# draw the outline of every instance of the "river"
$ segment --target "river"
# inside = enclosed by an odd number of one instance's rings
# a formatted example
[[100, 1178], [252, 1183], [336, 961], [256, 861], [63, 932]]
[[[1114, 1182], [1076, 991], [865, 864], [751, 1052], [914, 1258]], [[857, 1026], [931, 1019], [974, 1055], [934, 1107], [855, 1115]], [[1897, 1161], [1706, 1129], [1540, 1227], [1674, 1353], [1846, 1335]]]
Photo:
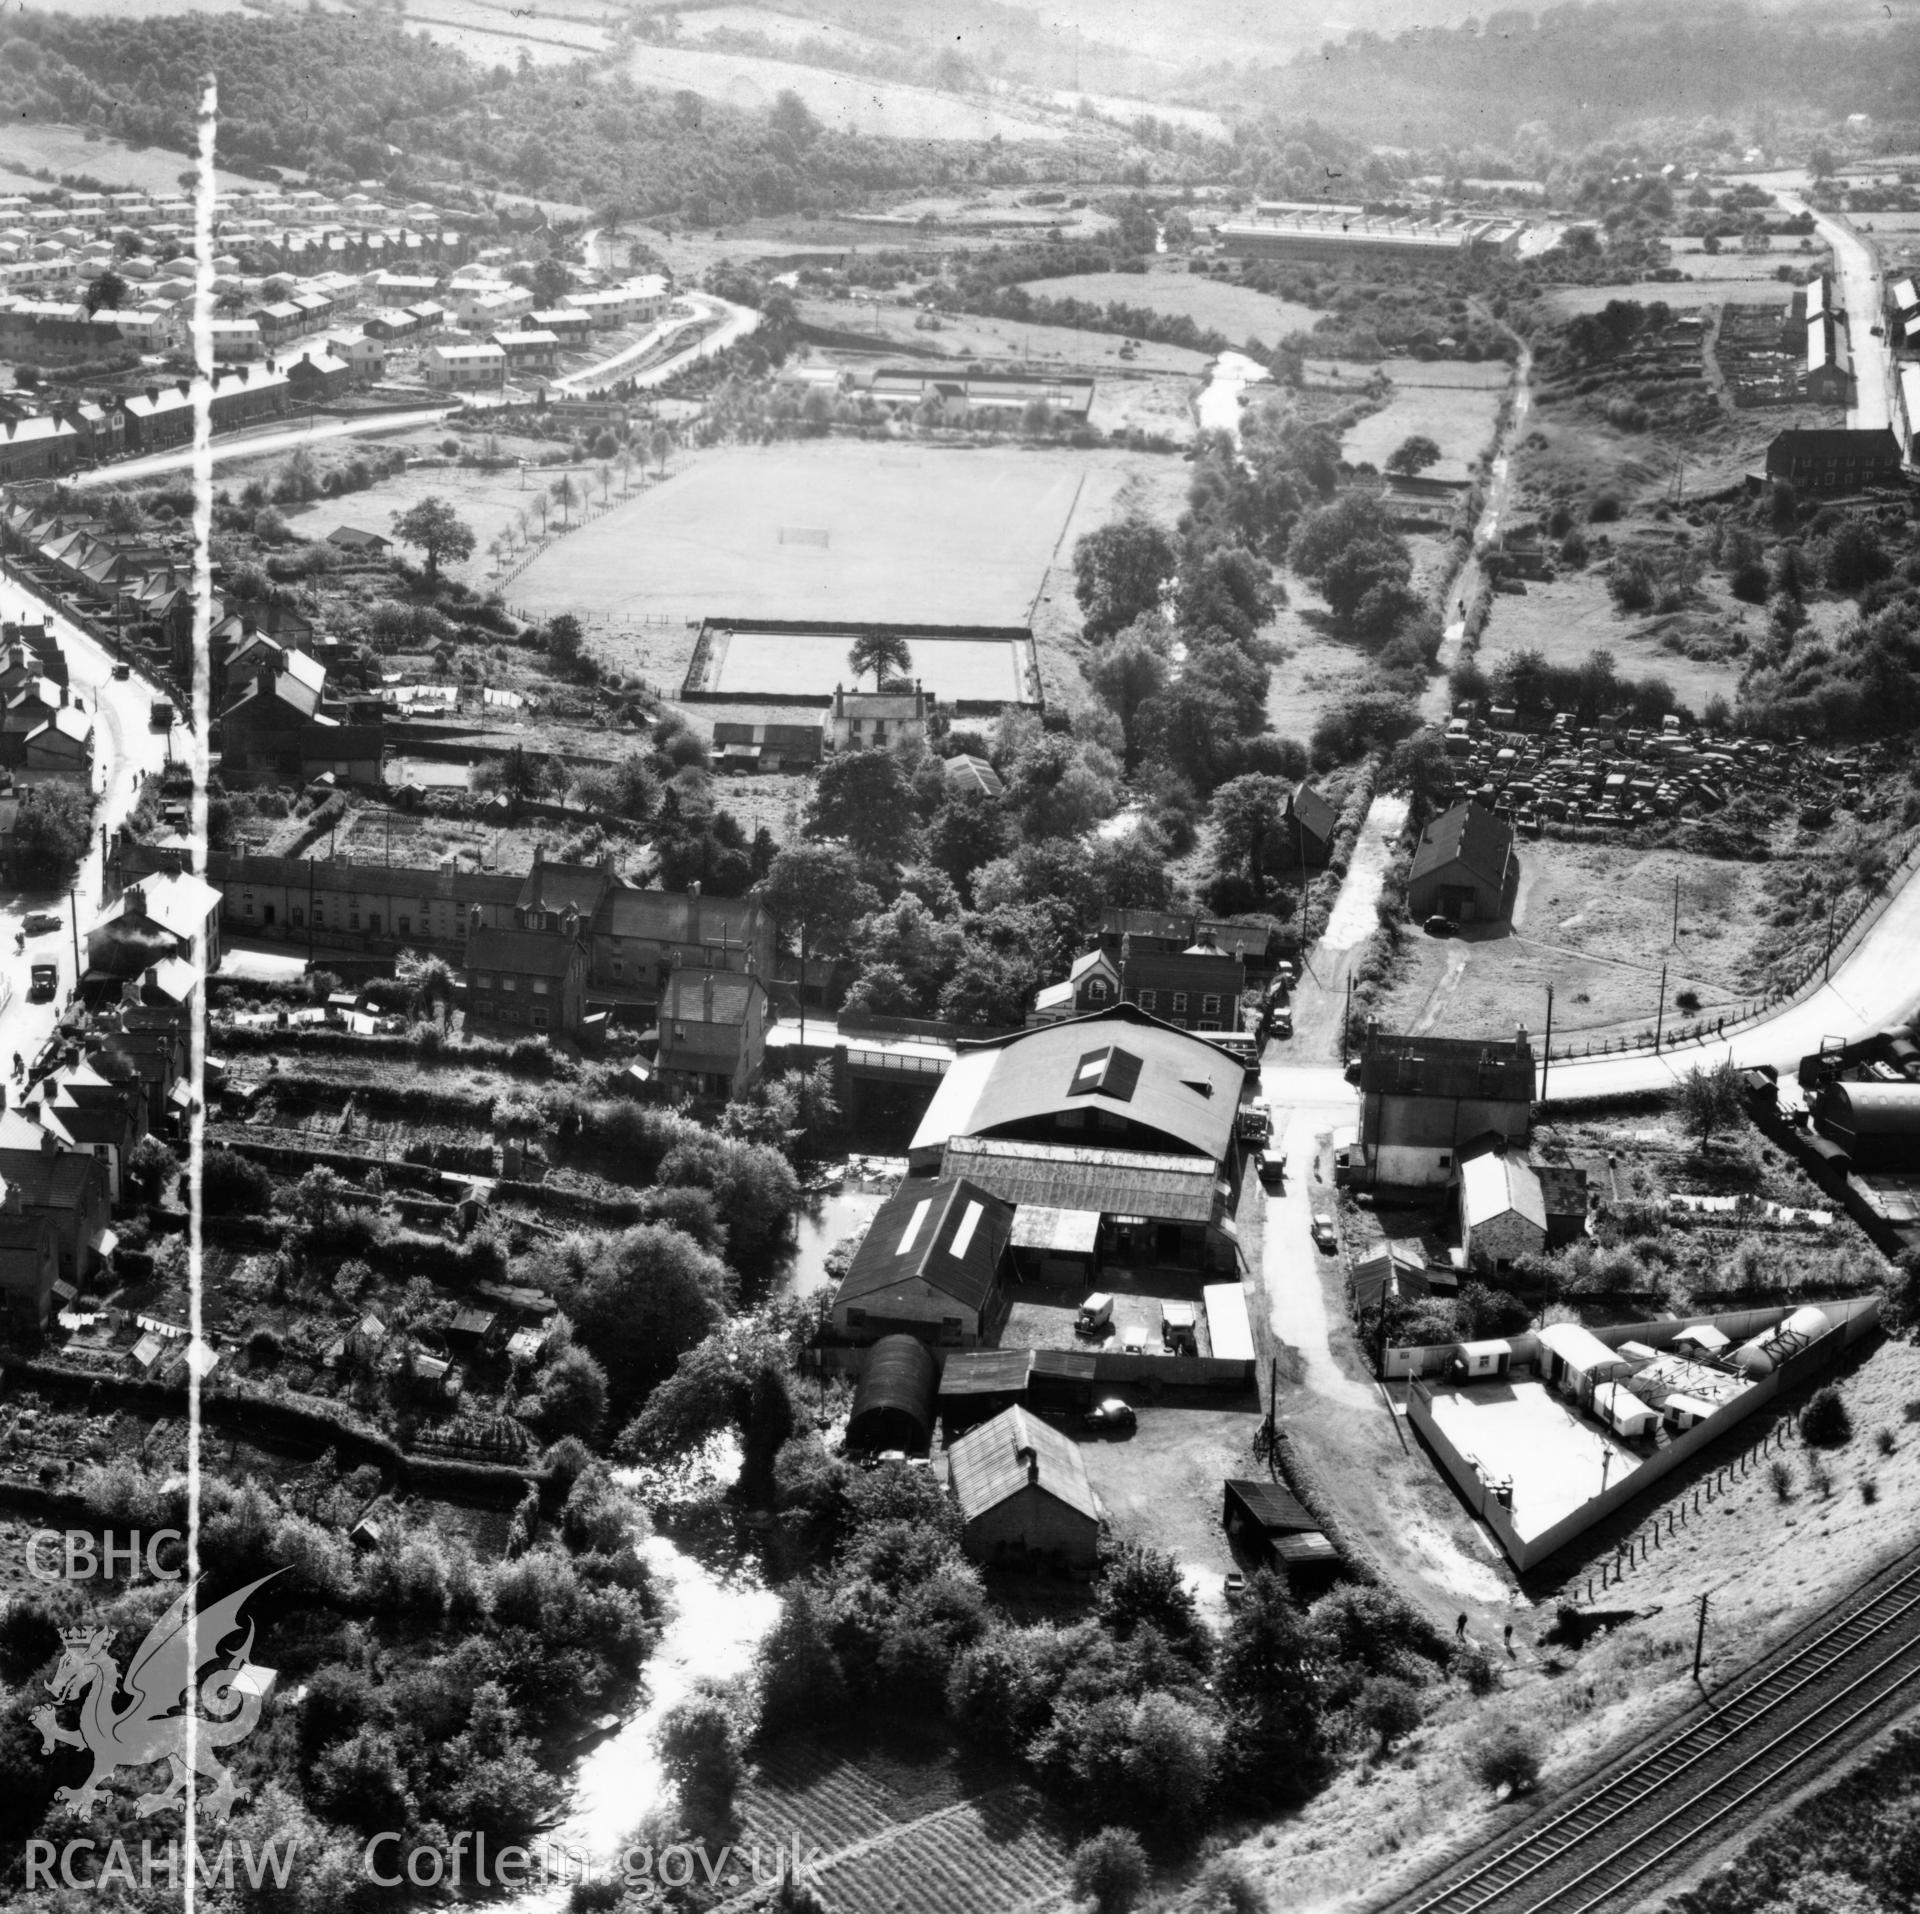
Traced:
[[1227, 351], [1214, 362], [1209, 380], [1197, 399], [1197, 418], [1202, 431], [1224, 431], [1239, 441], [1243, 396], [1250, 385], [1271, 383], [1267, 369], [1256, 360], [1238, 351]]
[[[749, 1563], [721, 1569], [709, 1566], [661, 1535], [646, 1535], [635, 1542], [669, 1608], [661, 1639], [643, 1671], [641, 1696], [618, 1728], [584, 1754], [571, 1780], [571, 1801], [565, 1819], [543, 1836], [535, 1852], [549, 1856], [550, 1877], [506, 1900], [513, 1914], [564, 1914], [574, 1881], [608, 1879], [645, 1818], [671, 1794], [654, 1747], [661, 1720], [704, 1680], [728, 1681], [750, 1671], [757, 1648], [779, 1614], [779, 1599]], [[631, 1486], [636, 1472], [620, 1471], [617, 1478]], [[717, 1457], [727, 1444], [710, 1444]]]

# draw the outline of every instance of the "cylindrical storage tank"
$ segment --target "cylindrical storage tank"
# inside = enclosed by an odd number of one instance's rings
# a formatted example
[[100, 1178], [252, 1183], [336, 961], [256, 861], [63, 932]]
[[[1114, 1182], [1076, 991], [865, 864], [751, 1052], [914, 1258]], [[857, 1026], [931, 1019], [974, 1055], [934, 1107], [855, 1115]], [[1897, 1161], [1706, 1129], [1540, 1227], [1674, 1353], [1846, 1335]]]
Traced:
[[913, 1335], [895, 1334], [882, 1338], [870, 1348], [855, 1394], [847, 1435], [848, 1449], [861, 1452], [906, 1451], [922, 1454], [930, 1447], [937, 1394], [937, 1368], [931, 1351]]
[[1833, 1326], [1831, 1320], [1823, 1310], [1813, 1304], [1804, 1304], [1794, 1311], [1776, 1333], [1795, 1336], [1805, 1341], [1810, 1341], [1826, 1333]]
[[1764, 1345], [1768, 1337], [1756, 1337], [1738, 1348], [1732, 1353], [1731, 1364], [1751, 1381], [1757, 1382], [1772, 1374], [1775, 1364]]

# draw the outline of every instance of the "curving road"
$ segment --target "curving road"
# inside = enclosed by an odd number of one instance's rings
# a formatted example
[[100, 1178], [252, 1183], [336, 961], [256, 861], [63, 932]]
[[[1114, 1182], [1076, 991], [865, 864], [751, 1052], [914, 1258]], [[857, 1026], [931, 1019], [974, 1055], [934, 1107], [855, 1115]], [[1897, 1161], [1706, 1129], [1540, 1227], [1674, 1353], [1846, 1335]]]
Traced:
[[[112, 657], [46, 600], [9, 577], [0, 574], [0, 610], [8, 620], [49, 618], [68, 661], [72, 691], [95, 714], [94, 790], [100, 794], [91, 845], [74, 885], [81, 953], [86, 930], [101, 905], [102, 866], [101, 830], [114, 831], [133, 809], [146, 776], [163, 768], [169, 749], [169, 734], [151, 731], [148, 714], [154, 688], [137, 675], [121, 682], [112, 679]], [[30, 1062], [51, 1034], [61, 1003], [77, 981], [74, 903], [60, 892], [0, 890], [0, 1078], [16, 1051]], [[55, 1000], [29, 1003], [27, 968], [34, 961], [55, 961], [59, 967], [59, 987]], [[26, 938], [22, 953], [12, 948], [28, 912], [53, 911], [62, 920], [59, 931]]]

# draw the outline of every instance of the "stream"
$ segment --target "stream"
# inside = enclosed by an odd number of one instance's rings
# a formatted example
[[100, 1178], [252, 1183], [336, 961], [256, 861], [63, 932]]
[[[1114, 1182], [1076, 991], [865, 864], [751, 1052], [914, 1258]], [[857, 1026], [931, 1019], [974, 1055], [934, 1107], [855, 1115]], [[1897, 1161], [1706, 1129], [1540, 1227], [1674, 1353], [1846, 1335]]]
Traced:
[[[653, 1533], [635, 1540], [667, 1605], [667, 1616], [659, 1642], [642, 1673], [640, 1695], [618, 1727], [586, 1751], [573, 1773], [566, 1817], [540, 1836], [534, 1852], [547, 1857], [551, 1873], [502, 1903], [515, 1914], [564, 1914], [575, 1881], [618, 1878], [622, 1858], [645, 1818], [671, 1794], [654, 1747], [660, 1722], [705, 1679], [726, 1681], [748, 1673], [760, 1642], [776, 1620], [781, 1602], [749, 1563], [722, 1570], [711, 1567], [666, 1538]], [[616, 1478], [631, 1487], [638, 1472], [618, 1471]]]
[[1227, 351], [1214, 362], [1208, 382], [1199, 395], [1196, 406], [1198, 422], [1202, 430], [1227, 432], [1237, 443], [1240, 436], [1242, 398], [1249, 386], [1272, 383], [1267, 369], [1256, 360], [1238, 351]]

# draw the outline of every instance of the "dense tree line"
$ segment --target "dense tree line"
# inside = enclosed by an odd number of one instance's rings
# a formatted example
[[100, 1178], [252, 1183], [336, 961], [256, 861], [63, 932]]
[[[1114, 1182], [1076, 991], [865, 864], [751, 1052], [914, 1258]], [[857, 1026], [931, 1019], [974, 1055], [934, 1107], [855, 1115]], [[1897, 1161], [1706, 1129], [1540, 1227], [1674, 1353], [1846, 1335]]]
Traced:
[[682, 216], [696, 223], [849, 203], [867, 194], [976, 178], [1004, 161], [970, 144], [871, 140], [827, 130], [793, 95], [782, 95], [766, 113], [746, 113], [689, 95], [644, 92], [619, 73], [480, 65], [379, 15], [285, 14], [268, 19], [200, 14], [136, 21], [14, 11], [0, 40], [0, 98], [12, 119], [75, 121], [130, 140], [191, 151], [203, 75], [220, 74], [220, 158], [243, 167], [298, 167], [326, 179], [379, 178], [428, 185], [438, 173], [479, 190], [505, 186], [630, 215]]

